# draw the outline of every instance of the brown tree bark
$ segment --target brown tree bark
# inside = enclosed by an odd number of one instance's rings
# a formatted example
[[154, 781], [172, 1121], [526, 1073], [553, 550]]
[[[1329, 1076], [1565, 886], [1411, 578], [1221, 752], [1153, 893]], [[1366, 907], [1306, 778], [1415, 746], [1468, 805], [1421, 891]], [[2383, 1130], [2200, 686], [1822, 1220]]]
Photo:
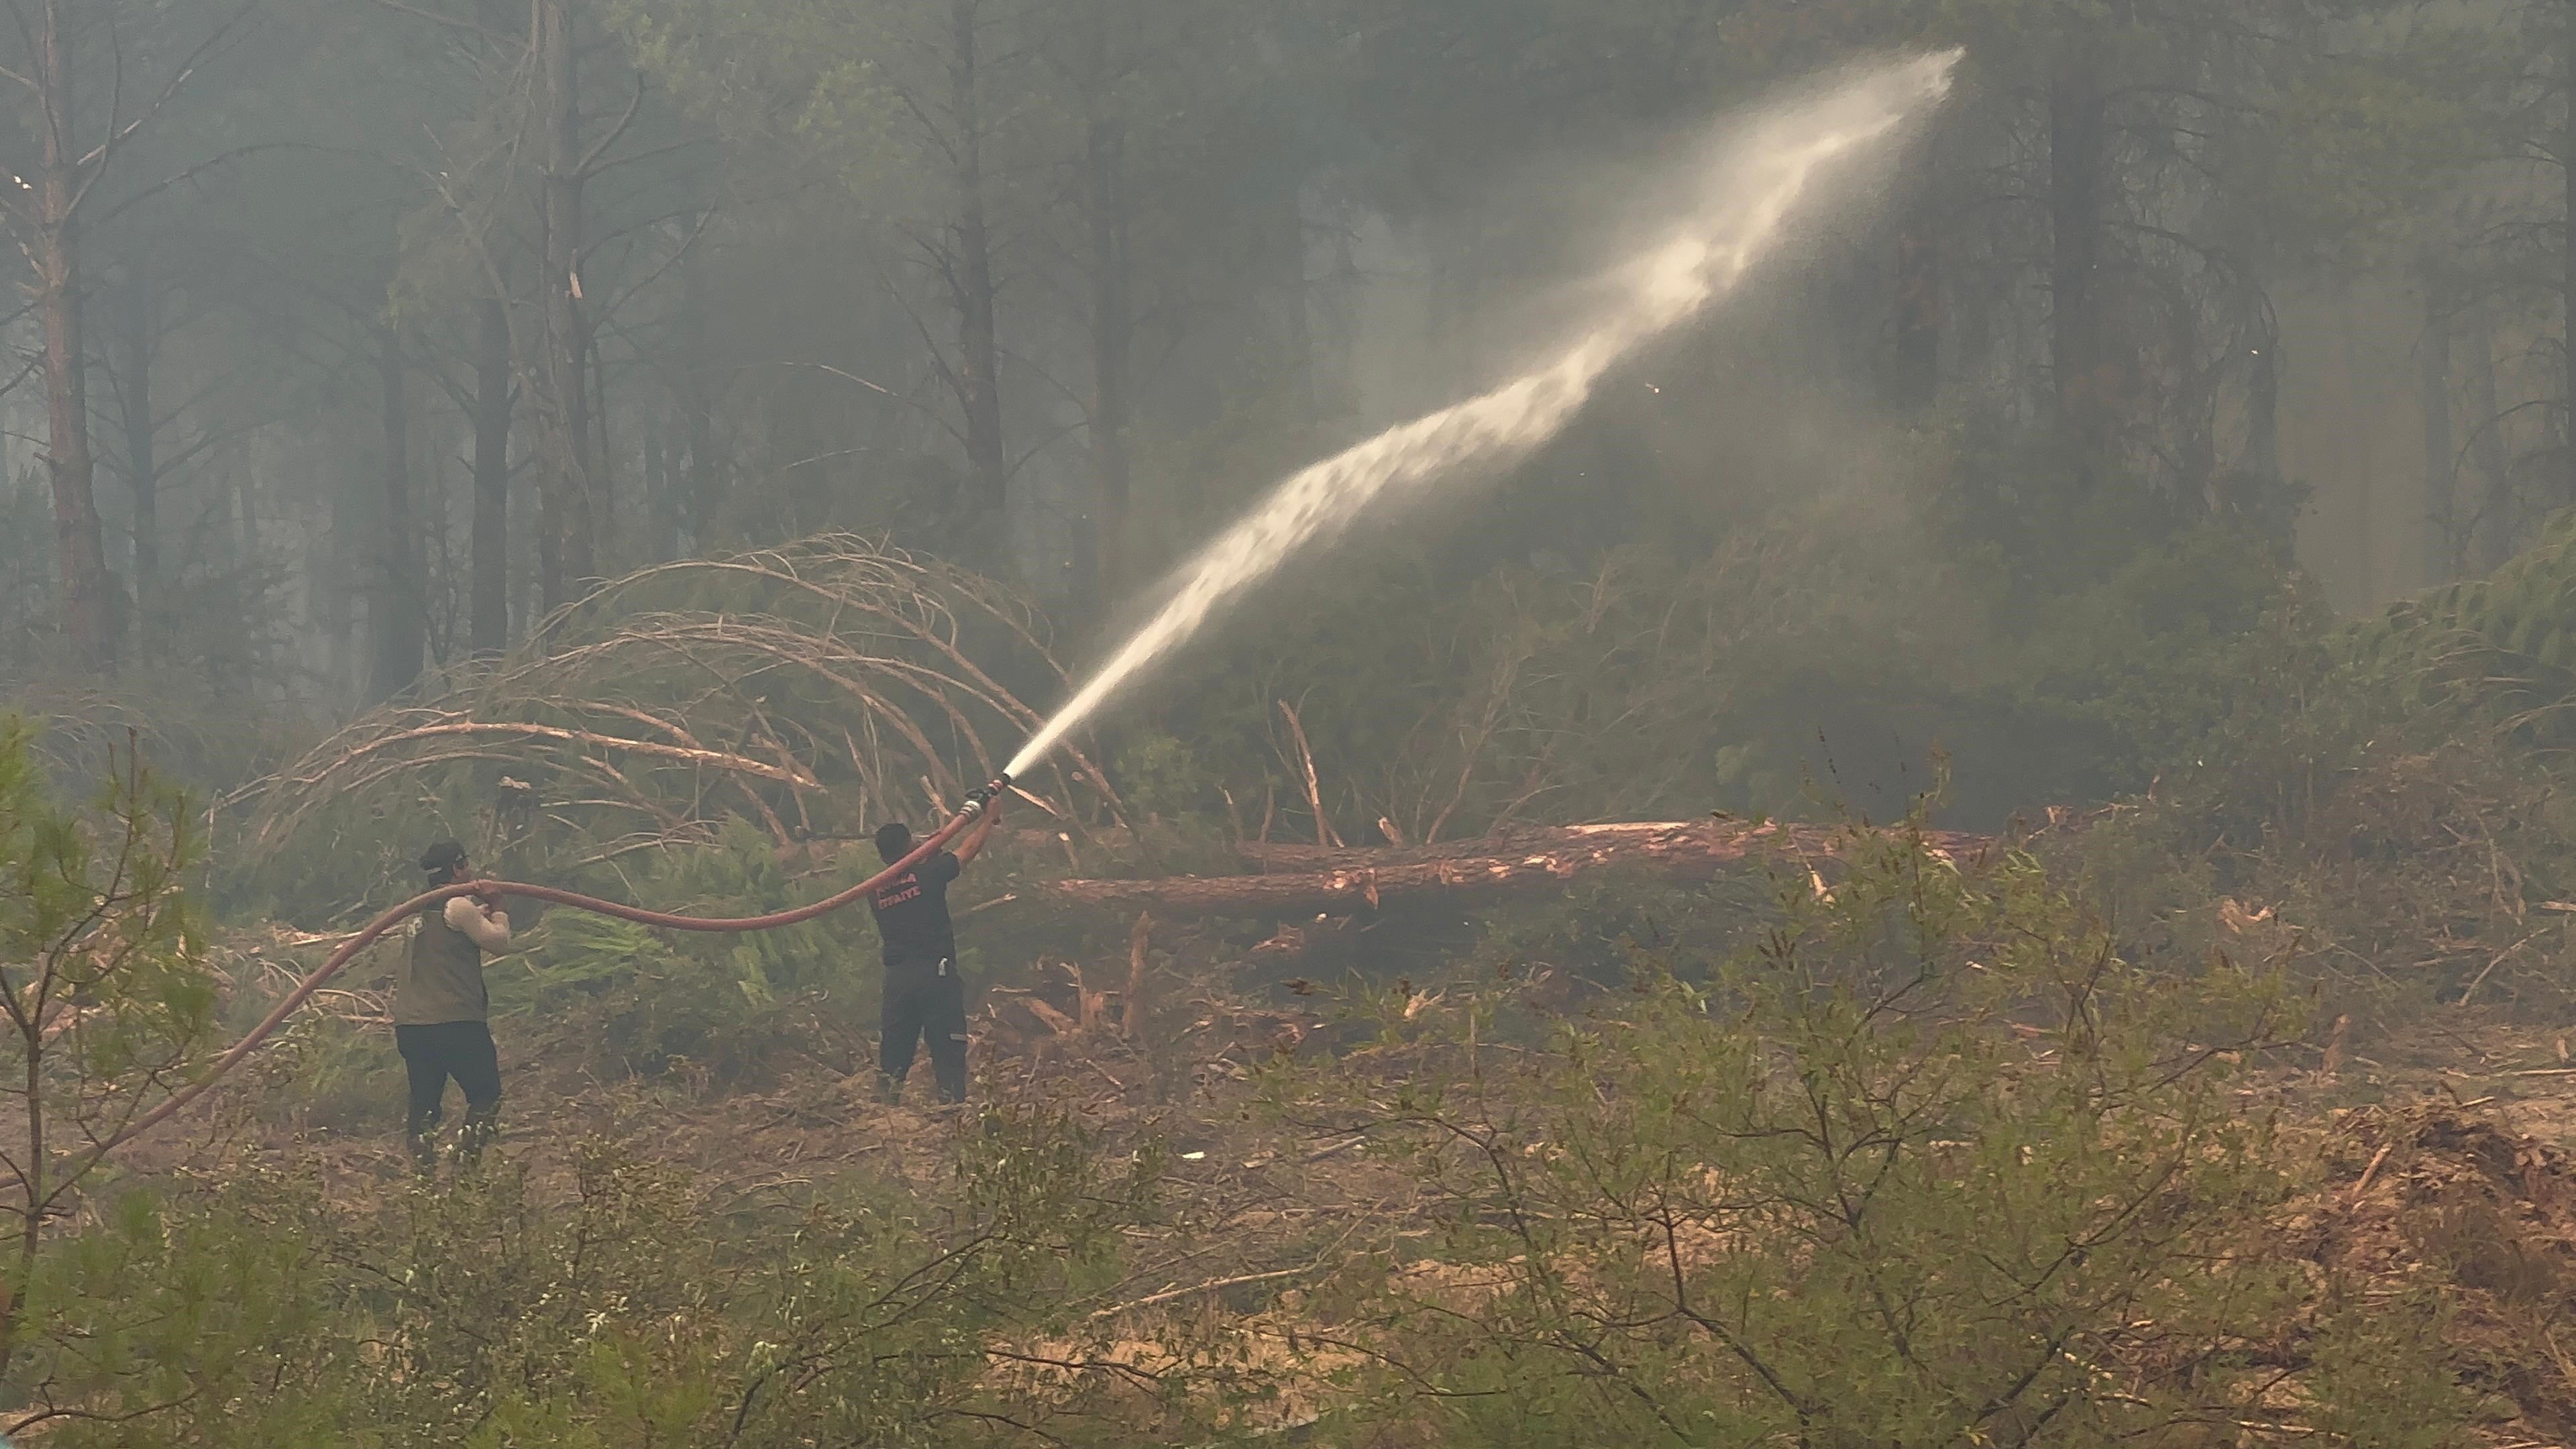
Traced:
[[121, 643], [113, 581], [106, 566], [102, 525], [95, 498], [95, 462], [89, 426], [85, 371], [87, 364], [78, 204], [84, 180], [73, 129], [77, 115], [64, 0], [42, 0], [37, 13], [34, 53], [40, 156], [31, 228], [32, 298], [44, 335], [42, 363], [48, 418], [47, 457], [63, 604], [63, 629], [77, 659], [95, 670], [113, 666]]
[[[1844, 847], [1845, 837], [1835, 830], [1774, 824], [1758, 828], [1717, 822], [1648, 822], [1536, 830], [1444, 847], [1378, 851], [1272, 846], [1248, 850], [1274, 869], [1266, 873], [1226, 877], [1177, 877], [1137, 880], [1064, 880], [1037, 888], [1037, 895], [1061, 904], [1150, 910], [1170, 915], [1258, 917], [1304, 912], [1354, 912], [1432, 900], [1465, 902], [1561, 886], [1578, 876], [1617, 869], [1652, 871], [1677, 880], [1702, 880], [1776, 856], [1831, 858]], [[1992, 845], [1986, 838], [1945, 832], [1930, 835], [1926, 843], [1955, 857], [1969, 858]]]
[[492, 657], [507, 651], [509, 639], [509, 441], [513, 418], [510, 329], [504, 299], [490, 297], [478, 303], [478, 330], [475, 369], [473, 472], [474, 488], [471, 517], [470, 648], [477, 656]]

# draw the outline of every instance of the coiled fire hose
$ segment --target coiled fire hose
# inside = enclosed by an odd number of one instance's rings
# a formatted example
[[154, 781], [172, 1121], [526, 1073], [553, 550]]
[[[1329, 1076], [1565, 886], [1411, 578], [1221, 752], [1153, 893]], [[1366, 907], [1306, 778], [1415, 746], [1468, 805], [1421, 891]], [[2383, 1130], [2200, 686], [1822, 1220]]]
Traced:
[[868, 879], [808, 905], [759, 916], [736, 918], [695, 917], [649, 910], [552, 887], [522, 883], [485, 880], [452, 883], [427, 891], [385, 912], [339, 946], [320, 967], [302, 979], [273, 1010], [194, 1081], [89, 1150], [82, 1167], [178, 1113], [264, 1044], [311, 995], [344, 968], [355, 956], [401, 922], [456, 896], [524, 897], [665, 929], [705, 933], [738, 933], [764, 931], [801, 924], [846, 907], [866, 897], [930, 857], [985, 812], [1010, 782], [1007, 774], [969, 792], [964, 807], [904, 856]]

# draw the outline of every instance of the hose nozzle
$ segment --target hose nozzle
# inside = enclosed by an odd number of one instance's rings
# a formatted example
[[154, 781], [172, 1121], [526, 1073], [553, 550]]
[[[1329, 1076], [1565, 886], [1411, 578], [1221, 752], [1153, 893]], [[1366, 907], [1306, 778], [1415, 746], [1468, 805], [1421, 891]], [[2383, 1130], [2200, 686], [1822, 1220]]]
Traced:
[[980, 814], [990, 806], [1010, 785], [1010, 776], [1005, 772], [988, 783], [969, 790], [965, 796], [965, 812], [971, 815]]

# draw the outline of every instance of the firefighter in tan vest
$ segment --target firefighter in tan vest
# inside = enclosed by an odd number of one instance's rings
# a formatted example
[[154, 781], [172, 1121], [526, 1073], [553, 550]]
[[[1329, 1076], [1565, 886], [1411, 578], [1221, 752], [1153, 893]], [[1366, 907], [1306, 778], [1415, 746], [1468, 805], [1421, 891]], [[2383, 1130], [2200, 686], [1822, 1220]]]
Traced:
[[[510, 948], [509, 918], [495, 904], [460, 895], [421, 912], [397, 978], [392, 1011], [398, 1049], [407, 1069], [409, 1092], [407, 1135], [413, 1157], [425, 1172], [435, 1167], [433, 1135], [441, 1117], [446, 1083], [452, 1076], [464, 1094], [467, 1108], [458, 1158], [470, 1163], [494, 1135], [501, 1088], [495, 1046], [488, 1027], [488, 996], [482, 968], [485, 955]], [[451, 840], [431, 845], [419, 860], [431, 888], [472, 879], [463, 845]]]

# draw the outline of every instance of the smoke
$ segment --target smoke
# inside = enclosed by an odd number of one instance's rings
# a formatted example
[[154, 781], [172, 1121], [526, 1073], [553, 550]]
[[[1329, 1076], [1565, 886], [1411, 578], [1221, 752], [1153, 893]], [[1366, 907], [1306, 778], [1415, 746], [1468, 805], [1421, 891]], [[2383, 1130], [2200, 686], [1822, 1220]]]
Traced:
[[1737, 292], [1758, 263], [1778, 249], [1800, 209], [1836, 168], [1870, 152], [1946, 94], [1957, 51], [1875, 67], [1814, 97], [1775, 108], [1733, 127], [1718, 160], [1675, 189], [1695, 202], [1664, 237], [1600, 279], [1595, 313], [1538, 366], [1489, 392], [1386, 431], [1294, 475], [1180, 569], [1164, 605], [1127, 640], [1011, 761], [1009, 773], [1022, 775], [1069, 732], [1302, 549], [1331, 541], [1385, 502], [1446, 480], [1488, 475], [1550, 440], [1576, 416], [1608, 370], [1652, 340]]

